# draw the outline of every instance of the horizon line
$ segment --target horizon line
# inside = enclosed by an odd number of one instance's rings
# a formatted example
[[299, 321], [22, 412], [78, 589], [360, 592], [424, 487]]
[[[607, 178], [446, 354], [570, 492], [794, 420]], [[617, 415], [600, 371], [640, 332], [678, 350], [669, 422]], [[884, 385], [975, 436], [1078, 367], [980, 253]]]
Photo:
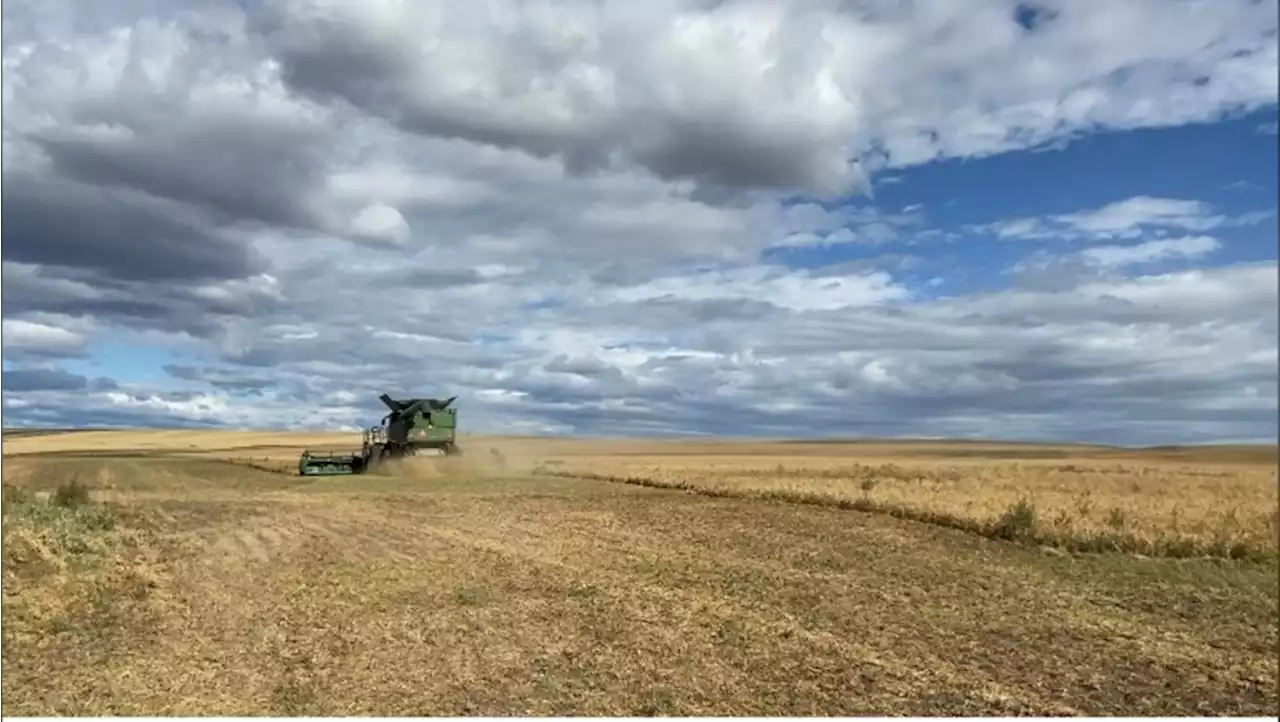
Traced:
[[[706, 434], [685, 434], [633, 436], [551, 432], [539, 434], [470, 431], [457, 433], [460, 438], [499, 438], [537, 440], [542, 439], [680, 442], [819, 444], [926, 443], [998, 444], [1028, 446], [1068, 446], [1123, 450], [1150, 450], [1213, 447], [1280, 447], [1280, 441], [1244, 440], [1228, 440], [1189, 442], [1175, 442], [1141, 445], [1123, 445], [1071, 440], [1051, 440], [1006, 439], [998, 437], [896, 436], [821, 436], [805, 437], [783, 436], [726, 436]], [[42, 434], [104, 432], [159, 432], [178, 431], [216, 433], [344, 434], [352, 433], [353, 429], [299, 429], [248, 427], [202, 427], [198, 426], [146, 427], [113, 426], [95, 427], [2, 426], [0, 434], [9, 435], [15, 432], [36, 432]]]

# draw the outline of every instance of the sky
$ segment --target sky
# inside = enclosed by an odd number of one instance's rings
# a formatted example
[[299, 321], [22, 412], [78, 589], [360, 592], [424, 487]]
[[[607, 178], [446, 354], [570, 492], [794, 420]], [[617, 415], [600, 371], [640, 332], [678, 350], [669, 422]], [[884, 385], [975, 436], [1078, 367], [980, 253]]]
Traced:
[[1116, 445], [1277, 440], [1277, 4], [1268, 1], [864, 0], [692, 0], [435, 3], [374, 0], [126, 0], [114, 3], [8, 0], [3, 4], [2, 411], [5, 426], [207, 427], [353, 430], [379, 421], [378, 395], [458, 397], [461, 424], [478, 433], [632, 436], [967, 437], [1112, 443]]

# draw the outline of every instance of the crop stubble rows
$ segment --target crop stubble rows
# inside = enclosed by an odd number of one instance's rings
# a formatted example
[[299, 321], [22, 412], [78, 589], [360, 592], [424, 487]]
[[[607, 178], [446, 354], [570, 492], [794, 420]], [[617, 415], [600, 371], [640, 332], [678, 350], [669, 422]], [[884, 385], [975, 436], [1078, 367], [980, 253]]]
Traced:
[[38, 488], [71, 473], [92, 479], [118, 505], [121, 522], [102, 554], [104, 568], [82, 594], [96, 601], [81, 608], [41, 607], [56, 590], [73, 596], [75, 569], [27, 574], [9, 557], [10, 520], [6, 522], [4, 713], [564, 714], [1117, 713], [1241, 712], [1267, 714], [1276, 710], [1274, 567], [1249, 563], [1062, 556], [882, 516], [743, 499], [690, 496], [629, 485], [517, 476], [371, 478], [309, 482], [207, 460], [24, 460], [12, 475], [6, 459], [6, 482]]

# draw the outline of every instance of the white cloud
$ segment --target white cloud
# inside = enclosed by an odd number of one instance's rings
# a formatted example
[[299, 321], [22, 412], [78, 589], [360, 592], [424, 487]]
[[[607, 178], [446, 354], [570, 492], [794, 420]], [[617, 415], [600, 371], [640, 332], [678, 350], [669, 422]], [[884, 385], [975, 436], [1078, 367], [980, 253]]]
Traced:
[[1230, 216], [1219, 213], [1208, 203], [1193, 200], [1153, 197], [1142, 195], [1111, 203], [1099, 208], [1038, 218], [1008, 219], [970, 227], [974, 231], [989, 232], [1006, 239], [1050, 239], [1083, 240], [1135, 239], [1152, 232], [1201, 232], [1223, 227], [1236, 227], [1256, 224], [1274, 215], [1274, 211], [1256, 211]]
[[411, 238], [411, 230], [408, 223], [398, 210], [385, 204], [378, 203], [366, 206], [356, 215], [351, 224], [351, 234], [359, 239], [388, 243], [399, 246], [403, 245]]
[[355, 202], [381, 201], [394, 207], [402, 204], [439, 209], [459, 209], [472, 207], [495, 199], [495, 193], [486, 183], [439, 173], [417, 172], [398, 163], [384, 162], [376, 165], [335, 172], [328, 177], [329, 191], [336, 197]]
[[1058, 216], [1054, 219], [1077, 231], [1098, 236], [1122, 237], [1135, 238], [1145, 227], [1156, 226], [1198, 231], [1209, 230], [1221, 224], [1225, 219], [1221, 216], [1210, 215], [1207, 204], [1203, 202], [1138, 196], [1123, 201], [1111, 204], [1091, 212]]
[[1223, 2], [1212, 5], [1145, 0], [1085, 10], [1066, 3], [1050, 3], [1055, 18], [1038, 32], [1024, 33], [1014, 20], [1015, 3], [966, 0], [844, 13], [834, 0], [793, 6], [748, 0], [710, 4], [669, 0], [644, 5], [569, 2], [553, 5], [420, 6], [416, 4], [279, 0], [265, 4], [264, 33], [294, 86], [320, 97], [340, 97], [416, 132], [561, 156], [576, 167], [597, 167], [621, 161], [639, 164], [669, 178], [693, 178], [738, 186], [798, 185], [823, 194], [847, 189], [864, 175], [855, 158], [879, 146], [893, 167], [944, 157], [966, 157], [1037, 145], [1094, 127], [1131, 128], [1210, 120], [1229, 109], [1258, 107], [1275, 102], [1276, 10], [1267, 3]]
[[664, 299], [694, 302], [713, 300], [754, 301], [796, 311], [837, 309], [881, 304], [905, 299], [910, 295], [906, 289], [894, 283], [888, 274], [880, 272], [847, 276], [816, 276], [800, 273], [788, 273], [765, 267], [748, 268], [703, 273], [693, 276], [660, 278], [638, 286], [620, 288], [605, 295], [604, 299], [627, 303]]
[[86, 350], [88, 339], [85, 333], [73, 330], [66, 326], [85, 325], [72, 319], [63, 320], [64, 325], [37, 322], [33, 320], [5, 319], [2, 325], [3, 345], [5, 358], [16, 358], [33, 354], [40, 355], [74, 356], [82, 353]]
[[1082, 251], [1080, 255], [1091, 263], [1108, 268], [1119, 268], [1135, 264], [1155, 262], [1175, 258], [1194, 258], [1203, 256], [1219, 249], [1221, 245], [1215, 238], [1204, 236], [1189, 236], [1180, 238], [1153, 240], [1130, 246], [1097, 246]]
[[[1080, 132], [1200, 122], [1275, 103], [1276, 17], [1272, 3], [1132, 1], [1084, 8], [1057, 2], [1055, 20], [1028, 34], [1012, 20], [1015, 3], [971, 0], [850, 7], [834, 0], [789, 5], [758, 0], [485, 4], [277, 0], [246, 4], [6, 2], [3, 83], [5, 114], [5, 348], [36, 362], [80, 352], [95, 333], [179, 348], [197, 360], [170, 369], [177, 390], [124, 385], [69, 396], [52, 388], [91, 387], [88, 379], [31, 375], [4, 400], [27, 420], [51, 421], [72, 407], [85, 421], [340, 426], [374, 421], [377, 392], [462, 394], [469, 429], [600, 432], [987, 434], [1105, 438], [1243, 437], [1274, 428], [1275, 264], [1127, 278], [1133, 264], [1176, 258], [1193, 261], [1217, 248], [1208, 233], [1265, 216], [1230, 216], [1195, 200], [1138, 196], [1074, 213], [1005, 221], [988, 229], [1008, 237], [1079, 238], [1102, 243], [1074, 256], [1105, 271], [1043, 287], [931, 300], [910, 282], [908, 258], [885, 256], [803, 271], [763, 263], [765, 249], [948, 241], [951, 229], [926, 228], [914, 203], [893, 214], [869, 198], [844, 206], [795, 194], [844, 195], [891, 168], [1064, 142]], [[941, 289], [959, 269], [926, 269]]]

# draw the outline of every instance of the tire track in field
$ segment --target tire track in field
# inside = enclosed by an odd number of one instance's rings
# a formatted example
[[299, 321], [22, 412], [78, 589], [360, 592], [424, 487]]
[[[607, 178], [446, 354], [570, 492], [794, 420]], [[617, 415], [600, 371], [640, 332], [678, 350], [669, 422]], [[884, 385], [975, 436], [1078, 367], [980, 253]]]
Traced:
[[414, 527], [412, 518], [388, 513], [384, 508], [355, 501], [346, 501], [340, 504], [318, 506], [305, 520], [308, 529], [320, 535], [326, 542], [334, 545], [345, 559], [359, 561], [383, 561], [406, 562], [425, 557], [446, 547], [422, 528]]
[[387, 514], [385, 510], [354, 500], [316, 502], [312, 500], [277, 498], [269, 510], [247, 519], [235, 519], [201, 534], [204, 550], [201, 561], [239, 566], [260, 565], [317, 555], [357, 562], [408, 562], [446, 546], [439, 538], [416, 528], [404, 518]]
[[221, 529], [205, 536], [205, 547], [201, 561], [207, 564], [218, 563], [241, 566], [266, 563], [286, 552], [295, 539], [294, 535], [274, 527], [255, 523], [251, 525], [237, 525]]

